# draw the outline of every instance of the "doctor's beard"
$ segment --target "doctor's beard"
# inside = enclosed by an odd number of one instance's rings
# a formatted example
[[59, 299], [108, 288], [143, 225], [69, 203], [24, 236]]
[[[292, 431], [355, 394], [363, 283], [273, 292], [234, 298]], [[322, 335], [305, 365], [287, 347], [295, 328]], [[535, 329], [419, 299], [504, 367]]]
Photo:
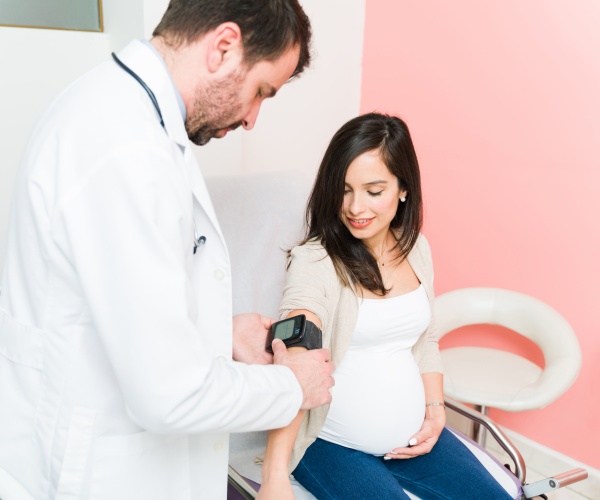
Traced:
[[194, 98], [193, 114], [188, 114], [185, 125], [186, 130], [189, 138], [194, 144], [202, 146], [209, 142], [211, 138], [215, 137], [225, 129], [234, 130], [243, 124], [241, 120], [233, 121], [241, 114], [242, 106], [238, 99], [239, 92], [246, 73], [238, 71], [228, 77], [205, 88], [199, 85]]

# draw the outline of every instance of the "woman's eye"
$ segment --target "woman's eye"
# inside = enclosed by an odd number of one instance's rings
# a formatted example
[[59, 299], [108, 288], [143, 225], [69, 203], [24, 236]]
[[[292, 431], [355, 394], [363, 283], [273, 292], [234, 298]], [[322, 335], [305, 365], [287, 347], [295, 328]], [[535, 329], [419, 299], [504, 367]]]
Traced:
[[383, 190], [382, 190], [378, 192], [372, 192], [368, 191], [368, 193], [369, 195], [374, 197], [379, 196], [382, 194]]

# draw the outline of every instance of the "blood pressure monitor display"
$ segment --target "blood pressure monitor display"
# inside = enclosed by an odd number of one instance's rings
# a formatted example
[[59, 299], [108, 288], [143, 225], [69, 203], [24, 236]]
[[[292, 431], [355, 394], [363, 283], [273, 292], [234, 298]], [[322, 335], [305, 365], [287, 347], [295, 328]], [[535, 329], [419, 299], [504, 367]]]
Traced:
[[308, 349], [318, 349], [322, 347], [322, 332], [315, 324], [308, 320], [304, 314], [302, 314], [279, 321], [272, 324], [267, 333], [266, 345], [265, 347], [268, 352], [273, 353], [272, 344], [274, 339], [281, 339], [287, 347], [294, 346], [305, 347]]
[[280, 339], [284, 341], [292, 338], [298, 335], [302, 330], [302, 323], [305, 317], [301, 315], [278, 322], [274, 326], [274, 333], [273, 337]]

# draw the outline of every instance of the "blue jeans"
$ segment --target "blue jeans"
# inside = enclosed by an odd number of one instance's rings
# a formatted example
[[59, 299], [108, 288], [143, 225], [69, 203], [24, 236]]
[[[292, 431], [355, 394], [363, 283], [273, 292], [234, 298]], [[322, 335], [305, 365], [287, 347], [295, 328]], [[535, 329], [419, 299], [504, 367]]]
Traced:
[[451, 499], [470, 500], [508, 500], [512, 497], [501, 487], [487, 470], [456, 436], [445, 428], [438, 441], [430, 453], [410, 459], [396, 459], [388, 460], [318, 439], [309, 447], [293, 474], [296, 480], [319, 500], [351, 500], [408, 499], [405, 489], [425, 500], [447, 500]]

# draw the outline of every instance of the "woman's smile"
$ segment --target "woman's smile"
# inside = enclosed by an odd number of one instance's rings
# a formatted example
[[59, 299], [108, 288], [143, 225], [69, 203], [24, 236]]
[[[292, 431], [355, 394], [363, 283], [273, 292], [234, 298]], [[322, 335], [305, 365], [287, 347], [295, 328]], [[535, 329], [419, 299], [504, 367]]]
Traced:
[[374, 218], [362, 219], [356, 219], [348, 218], [349, 223], [355, 228], [360, 229], [364, 228], [368, 226], [373, 222]]

